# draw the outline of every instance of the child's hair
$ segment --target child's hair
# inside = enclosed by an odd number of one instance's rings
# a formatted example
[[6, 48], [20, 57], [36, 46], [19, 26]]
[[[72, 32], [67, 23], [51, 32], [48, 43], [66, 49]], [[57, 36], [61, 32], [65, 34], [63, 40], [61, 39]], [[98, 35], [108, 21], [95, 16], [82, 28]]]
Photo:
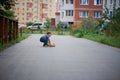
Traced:
[[47, 32], [47, 34], [53, 34], [51, 32]]

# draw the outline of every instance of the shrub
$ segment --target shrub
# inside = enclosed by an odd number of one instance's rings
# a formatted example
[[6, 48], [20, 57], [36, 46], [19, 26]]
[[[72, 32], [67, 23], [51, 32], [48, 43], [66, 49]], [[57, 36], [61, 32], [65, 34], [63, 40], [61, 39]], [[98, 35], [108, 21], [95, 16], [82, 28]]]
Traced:
[[62, 23], [60, 21], [57, 25], [57, 30], [59, 35], [63, 34], [62, 33]]
[[87, 31], [91, 32], [95, 32], [96, 30], [96, 28], [99, 24], [99, 22], [95, 20], [94, 20], [91, 18], [86, 18], [82, 20], [82, 27], [87, 33]]
[[71, 34], [74, 34], [78, 33], [79, 29], [77, 26], [78, 25], [72, 24], [70, 25], [68, 30], [69, 30]]
[[26, 25], [28, 26], [30, 26], [34, 23], [32, 22], [27, 22]]
[[75, 35], [75, 36], [80, 38], [84, 36], [86, 33], [85, 31], [81, 29], [82, 30], [78, 29], [76, 34]]

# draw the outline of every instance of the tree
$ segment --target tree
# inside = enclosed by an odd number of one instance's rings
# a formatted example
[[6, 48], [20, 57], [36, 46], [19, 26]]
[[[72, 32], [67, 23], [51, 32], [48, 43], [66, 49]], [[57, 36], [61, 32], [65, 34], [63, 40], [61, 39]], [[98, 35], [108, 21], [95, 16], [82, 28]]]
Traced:
[[82, 27], [86, 32], [90, 31], [88, 32], [94, 32], [96, 28], [99, 24], [99, 22], [95, 20], [94, 20], [91, 18], [86, 18], [82, 20]]
[[116, 9], [115, 7], [116, 5], [114, 2], [113, 9], [113, 14], [111, 17], [109, 14], [109, 10], [105, 5], [105, 9], [103, 15], [102, 19], [103, 17], [103, 23], [104, 21], [103, 25], [104, 31], [105, 29], [105, 34], [108, 36], [115, 36], [119, 34], [120, 30], [120, 8]]
[[58, 34], [62, 34], [62, 25], [61, 21], [57, 24], [57, 28]]
[[119, 7], [116, 11], [115, 9], [115, 12], [112, 18], [111, 19], [111, 20], [108, 25], [111, 32], [110, 34], [111, 36], [115, 36], [120, 35], [119, 31], [120, 33], [120, 9]]
[[4, 16], [6, 16], [13, 19], [15, 18], [14, 13], [11, 9], [12, 7], [13, 5], [14, 7], [15, 1], [13, 0], [0, 0], [0, 14]]
[[50, 18], [46, 18], [46, 27], [49, 28], [50, 28], [51, 22]]
[[10, 10], [12, 7], [13, 6], [16, 4], [15, 1], [16, 0], [0, 0], [0, 7], [4, 8], [6, 10]]
[[30, 26], [34, 23], [32, 22], [27, 22], [26, 25], [28, 26]]

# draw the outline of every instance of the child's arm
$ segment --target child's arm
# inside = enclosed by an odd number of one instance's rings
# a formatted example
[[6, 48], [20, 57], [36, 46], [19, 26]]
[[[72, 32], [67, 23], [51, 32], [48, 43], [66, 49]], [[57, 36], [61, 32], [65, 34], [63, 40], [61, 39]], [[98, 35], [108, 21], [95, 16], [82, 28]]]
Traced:
[[50, 47], [51, 43], [51, 42], [52, 41], [48, 40], [48, 44]]
[[50, 40], [48, 42], [48, 46], [53, 47], [57, 46], [53, 43], [52, 44]]

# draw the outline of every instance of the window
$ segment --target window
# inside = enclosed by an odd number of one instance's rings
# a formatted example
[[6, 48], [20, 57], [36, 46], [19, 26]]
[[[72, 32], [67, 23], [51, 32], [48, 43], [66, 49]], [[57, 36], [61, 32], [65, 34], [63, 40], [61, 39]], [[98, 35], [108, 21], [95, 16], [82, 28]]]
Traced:
[[28, 20], [29, 20], [29, 18], [25, 19]]
[[70, 3], [68, 2], [70, 1], [66, 0], [66, 4]]
[[27, 11], [29, 11], [29, 8], [27, 8]]
[[110, 0], [110, 4], [116, 3], [116, 0]]
[[109, 14], [110, 17], [114, 16], [113, 15], [113, 11], [110, 11]]
[[34, 5], [31, 3], [27, 3], [27, 7], [32, 7]]
[[73, 4], [73, 0], [70, 0], [70, 4]]
[[116, 4], [116, 0], [114, 0], [114, 4]]
[[31, 6], [29, 5], [31, 4], [27, 3], [27, 7]]
[[24, 13], [21, 14], [24, 15]]
[[102, 4], [102, 0], [94, 0], [94, 5], [101, 5]]
[[66, 0], [66, 4], [73, 4], [73, 0]]
[[32, 15], [29, 13], [27, 13], [28, 18], [30, 16]]
[[64, 0], [62, 0], [62, 5], [64, 5]]
[[21, 4], [24, 6], [24, 3]]
[[120, 5], [120, 0], [119, 1], [119, 7]]
[[102, 12], [98, 11], [95, 11], [94, 13], [94, 17], [97, 18], [101, 18], [101, 16]]
[[107, 4], [107, 0], [105, 0], [105, 6]]
[[89, 17], [88, 16], [88, 11], [81, 11], [80, 13], [80, 17], [85, 18]]
[[83, 5], [88, 5], [88, 0], [80, 0], [80, 4]]
[[66, 10], [66, 16], [73, 16], [73, 10]]
[[47, 13], [44, 14], [46, 18], [48, 15]]
[[110, 0], [110, 4], [112, 4], [112, 0]]
[[59, 5], [59, 10], [61, 10], [61, 5]]
[[64, 12], [62, 12], [62, 18], [64, 18]]
[[17, 3], [18, 7], [20, 4], [21, 3]]

